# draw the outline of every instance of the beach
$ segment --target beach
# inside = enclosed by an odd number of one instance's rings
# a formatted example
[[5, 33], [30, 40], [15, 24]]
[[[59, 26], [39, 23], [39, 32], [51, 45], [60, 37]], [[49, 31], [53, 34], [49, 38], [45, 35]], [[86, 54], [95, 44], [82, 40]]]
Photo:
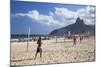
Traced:
[[28, 50], [27, 52], [27, 42], [11, 42], [11, 65], [31, 65], [46, 64], [53, 64], [66, 63], [70, 63], [74, 62], [72, 63], [81, 62], [90, 62], [95, 61], [95, 40], [94, 38], [86, 39], [82, 40], [81, 44], [78, 38], [77, 41], [76, 45], [73, 46], [73, 40], [71, 39], [66, 39], [64, 42], [64, 38], [59, 38], [58, 37], [57, 42], [56, 44], [56, 39], [44, 40], [42, 40], [42, 50], [43, 50], [42, 54], [42, 58], [40, 58], [40, 54], [38, 54], [36, 59], [34, 59], [37, 47], [37, 41], [29, 41], [29, 45]]

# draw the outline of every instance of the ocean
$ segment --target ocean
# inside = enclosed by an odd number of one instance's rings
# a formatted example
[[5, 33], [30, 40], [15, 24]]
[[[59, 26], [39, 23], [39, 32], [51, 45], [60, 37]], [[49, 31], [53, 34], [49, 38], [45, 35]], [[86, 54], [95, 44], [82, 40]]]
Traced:
[[[11, 39], [17, 39], [24, 38], [28, 38], [28, 36], [29, 35], [22, 34], [20, 35], [11, 35]], [[30, 35], [29, 37], [32, 38], [41, 36], [42, 37], [48, 37], [50, 35], [41, 35], [35, 34], [37, 35]]]

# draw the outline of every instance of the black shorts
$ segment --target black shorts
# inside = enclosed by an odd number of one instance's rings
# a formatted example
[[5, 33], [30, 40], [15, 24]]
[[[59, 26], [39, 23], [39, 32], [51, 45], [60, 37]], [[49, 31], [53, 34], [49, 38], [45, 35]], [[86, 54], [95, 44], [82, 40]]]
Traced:
[[37, 47], [37, 53], [40, 52], [42, 52], [42, 48], [41, 47]]

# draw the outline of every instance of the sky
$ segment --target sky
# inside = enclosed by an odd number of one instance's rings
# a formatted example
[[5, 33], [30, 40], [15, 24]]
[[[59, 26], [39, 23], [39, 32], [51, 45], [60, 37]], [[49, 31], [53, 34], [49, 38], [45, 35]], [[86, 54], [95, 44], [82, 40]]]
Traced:
[[11, 34], [27, 34], [28, 32], [29, 27], [30, 29], [30, 33], [33, 34], [48, 34], [55, 29], [56, 29], [67, 26], [76, 22], [74, 21], [76, 20], [78, 16], [79, 17], [84, 20], [84, 23], [88, 25], [94, 25], [95, 23], [95, 7], [91, 5], [92, 6], [88, 5], [80, 5], [70, 4], [66, 4], [50, 3], [37, 2], [33, 2], [17, 1], [11, 1], [10, 10], [11, 10], [10, 15], [11, 13], [10, 17], [11, 21]]

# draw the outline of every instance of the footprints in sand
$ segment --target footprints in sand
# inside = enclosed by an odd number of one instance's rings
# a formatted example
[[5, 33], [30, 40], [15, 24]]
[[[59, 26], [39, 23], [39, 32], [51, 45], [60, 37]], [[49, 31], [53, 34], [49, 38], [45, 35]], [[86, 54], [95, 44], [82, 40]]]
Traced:
[[[26, 47], [25, 44], [27, 43], [21, 43], [21, 46], [20, 43], [12, 43], [11, 46], [11, 50], [12, 48], [11, 53], [11, 65], [28, 65], [43, 64], [48, 64], [57, 63], [55, 64], [60, 63], [65, 63], [78, 62], [82, 62], [86, 61], [84, 62], [90, 61], [94, 61], [95, 59], [95, 46], [94, 46], [95, 44], [90, 45], [90, 40], [89, 41], [87, 40], [83, 41], [83, 43], [81, 44], [77, 44], [79, 45], [72, 46], [72, 43], [70, 42], [66, 43], [68, 42], [60, 43], [56, 43], [58, 44], [52, 43], [55, 41], [51, 40], [47, 40], [49, 41], [43, 41], [43, 48], [42, 46], [43, 50], [43, 54], [41, 59], [39, 54], [38, 54], [36, 59], [34, 61], [35, 52], [36, 54], [36, 48], [35, 50], [36, 46], [36, 43], [34, 42], [30, 43], [29, 50], [29, 52], [27, 52], [25, 51]], [[91, 41], [92, 42], [94, 43], [94, 41]]]

